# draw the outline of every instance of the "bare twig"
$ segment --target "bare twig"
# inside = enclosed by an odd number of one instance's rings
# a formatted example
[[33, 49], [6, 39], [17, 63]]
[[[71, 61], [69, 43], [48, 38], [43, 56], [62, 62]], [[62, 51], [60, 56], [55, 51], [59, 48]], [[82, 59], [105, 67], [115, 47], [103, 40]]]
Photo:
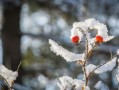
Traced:
[[19, 69], [22, 63], [21, 60], [18, 66], [16, 71], [18, 72]]

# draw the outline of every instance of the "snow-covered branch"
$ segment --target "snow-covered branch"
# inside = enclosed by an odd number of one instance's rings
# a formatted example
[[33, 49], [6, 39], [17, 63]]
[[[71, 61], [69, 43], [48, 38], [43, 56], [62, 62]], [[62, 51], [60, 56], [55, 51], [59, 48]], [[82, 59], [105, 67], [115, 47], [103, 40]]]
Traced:
[[67, 62], [78, 61], [78, 60], [83, 61], [84, 59], [84, 54], [76, 54], [69, 51], [65, 49], [61, 46], [60, 46], [54, 41], [50, 39], [49, 42], [50, 46], [51, 44], [50, 50], [54, 52], [55, 53], [57, 54], [55, 55], [59, 55], [63, 57]]
[[115, 57], [110, 61], [109, 61], [103, 65], [102, 65], [98, 68], [95, 70], [95, 73], [99, 74], [107, 71], [111, 71], [116, 65], [117, 57]]

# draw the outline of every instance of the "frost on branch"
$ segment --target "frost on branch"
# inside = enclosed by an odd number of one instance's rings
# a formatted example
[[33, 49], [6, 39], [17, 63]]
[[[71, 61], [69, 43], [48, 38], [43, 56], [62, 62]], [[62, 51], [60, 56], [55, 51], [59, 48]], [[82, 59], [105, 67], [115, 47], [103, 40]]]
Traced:
[[60, 46], [54, 41], [50, 39], [49, 42], [49, 44], [52, 46], [50, 47], [51, 51], [52, 51], [58, 55], [62, 56], [65, 60], [66, 59], [67, 62], [78, 61], [79, 60], [83, 61], [84, 59], [84, 54], [77, 54], [70, 52], [62, 47], [63, 46]]
[[99, 90], [109, 90], [109, 87], [101, 81], [98, 81], [95, 86], [96, 89]]
[[[86, 71], [87, 77], [94, 69], [94, 71], [96, 74], [100, 74], [107, 71], [111, 71], [116, 65], [116, 62], [117, 58], [116, 57], [114, 58], [110, 61], [103, 65], [98, 68], [96, 67], [98, 67], [98, 66], [91, 64], [87, 65], [86, 67]], [[97, 68], [97, 69], [96, 69], [96, 68]]]
[[[68, 76], [64, 76], [59, 78], [60, 82], [57, 83], [57, 84], [60, 89], [61, 90], [83, 90], [84, 84], [85, 83], [81, 80], [76, 79], [72, 79], [72, 78]], [[89, 90], [91, 89], [87, 86], [86, 85], [85, 90]]]
[[97, 69], [96, 68], [95, 73], [99, 74], [107, 71], [111, 71], [116, 65], [116, 62], [117, 58], [116, 57], [114, 58], [110, 61], [103, 65]]
[[6, 80], [10, 87], [11, 87], [13, 83], [16, 79], [16, 78], [18, 75], [18, 73], [16, 71], [14, 72], [10, 70], [9, 70], [4, 66], [1, 64], [0, 65], [0, 76], [4, 79]]
[[81, 31], [78, 31], [80, 30], [76, 27], [75, 27], [71, 29], [71, 34], [70, 38], [72, 39], [72, 38], [77, 36], [81, 39], [77, 42], [79, 43], [81, 40], [83, 35]]

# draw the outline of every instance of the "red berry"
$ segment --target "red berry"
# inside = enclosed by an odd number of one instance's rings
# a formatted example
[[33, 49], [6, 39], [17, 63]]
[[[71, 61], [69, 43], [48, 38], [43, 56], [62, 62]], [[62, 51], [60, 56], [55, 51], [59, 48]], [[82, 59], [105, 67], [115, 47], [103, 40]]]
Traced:
[[98, 43], [102, 43], [103, 41], [103, 37], [102, 36], [98, 36], [98, 34], [95, 38]]
[[74, 36], [73, 38], [72, 36], [72, 41], [75, 45], [76, 44], [79, 42], [80, 38], [78, 36]]

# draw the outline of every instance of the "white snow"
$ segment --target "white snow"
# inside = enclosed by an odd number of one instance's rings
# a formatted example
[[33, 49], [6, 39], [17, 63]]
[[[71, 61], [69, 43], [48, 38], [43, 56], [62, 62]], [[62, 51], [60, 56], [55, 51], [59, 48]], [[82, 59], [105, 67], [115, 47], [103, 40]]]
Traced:
[[[76, 79], [72, 79], [72, 78], [68, 76], [64, 76], [59, 78], [60, 82], [57, 83], [57, 84], [60, 89], [61, 90], [72, 90], [72, 88], [75, 90], [82, 90], [82, 89], [84, 86], [84, 82], [81, 80]], [[87, 86], [86, 85], [85, 90], [89, 90], [91, 89]]]

